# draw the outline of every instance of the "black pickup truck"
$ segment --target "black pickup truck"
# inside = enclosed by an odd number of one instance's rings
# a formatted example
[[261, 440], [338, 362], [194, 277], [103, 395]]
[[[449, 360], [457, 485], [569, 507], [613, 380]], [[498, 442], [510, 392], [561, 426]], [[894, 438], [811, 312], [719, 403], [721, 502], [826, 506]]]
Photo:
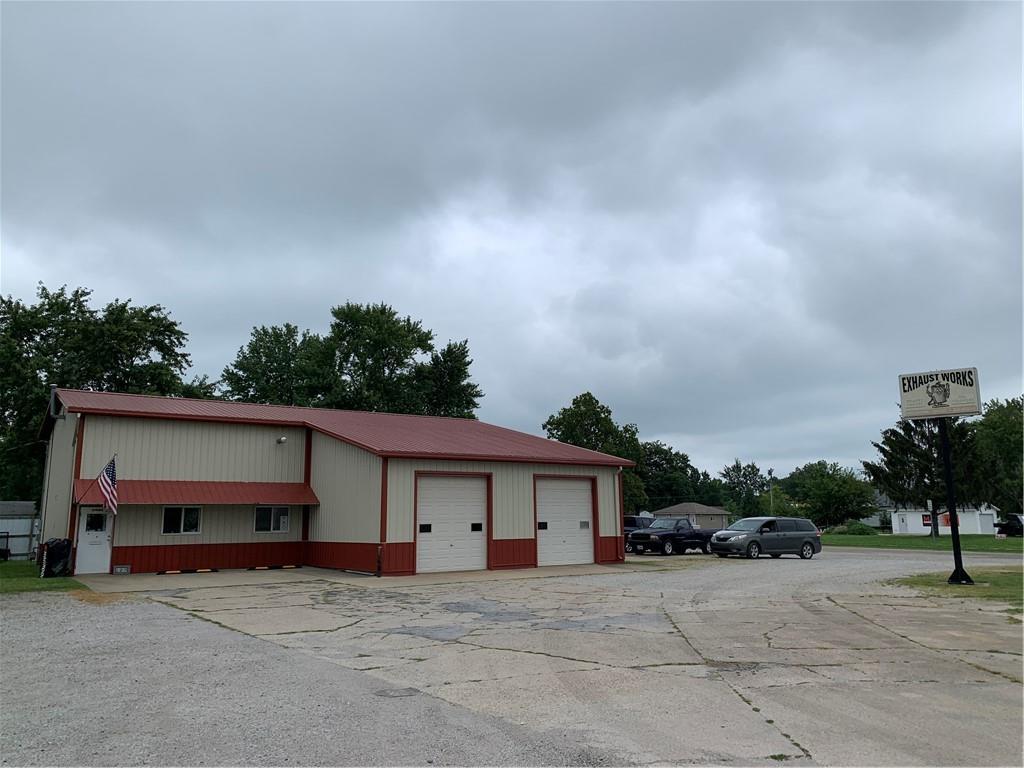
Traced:
[[627, 541], [627, 552], [630, 547], [635, 554], [641, 555], [647, 552], [658, 552], [664, 555], [682, 554], [689, 549], [696, 549], [706, 554], [710, 552], [710, 540], [716, 530], [695, 528], [687, 518], [657, 518], [649, 527], [629, 533]]

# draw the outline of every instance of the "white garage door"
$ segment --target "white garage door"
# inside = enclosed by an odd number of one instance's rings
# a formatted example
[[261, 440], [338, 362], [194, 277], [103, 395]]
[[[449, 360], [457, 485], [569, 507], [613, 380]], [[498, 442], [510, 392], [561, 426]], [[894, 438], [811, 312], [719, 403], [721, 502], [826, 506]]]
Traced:
[[486, 568], [487, 537], [486, 524], [487, 487], [485, 478], [444, 477], [418, 477], [417, 486], [417, 551], [416, 572], [427, 572], [477, 570]]
[[538, 479], [536, 488], [537, 498], [537, 532], [538, 562], [539, 566], [590, 563], [594, 563], [594, 554], [591, 487], [591, 480]]

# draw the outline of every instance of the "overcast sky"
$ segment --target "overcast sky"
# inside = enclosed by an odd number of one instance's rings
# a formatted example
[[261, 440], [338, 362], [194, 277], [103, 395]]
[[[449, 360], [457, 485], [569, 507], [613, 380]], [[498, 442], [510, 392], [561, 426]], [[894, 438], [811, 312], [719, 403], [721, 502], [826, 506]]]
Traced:
[[115, 297], [165, 305], [189, 334], [194, 371], [217, 378], [256, 325], [290, 322], [323, 333], [337, 303], [385, 301], [435, 331], [439, 343], [469, 338], [484, 420], [539, 434], [545, 418], [588, 389], [647, 439], [663, 439], [714, 473], [735, 456], [782, 474], [820, 457], [854, 467], [874, 454], [869, 442], [898, 417], [898, 373], [977, 365], [984, 400], [1022, 392], [1021, 4], [1017, 3], [433, 4], [2, 3], [2, 7], [2, 293], [33, 301], [36, 283], [90, 287], [97, 306]]

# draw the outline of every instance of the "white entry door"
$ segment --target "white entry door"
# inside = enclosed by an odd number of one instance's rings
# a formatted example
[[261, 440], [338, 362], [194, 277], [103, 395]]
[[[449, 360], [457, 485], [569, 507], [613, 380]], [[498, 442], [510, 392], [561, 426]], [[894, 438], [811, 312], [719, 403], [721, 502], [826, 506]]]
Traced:
[[78, 537], [75, 570], [75, 574], [108, 573], [110, 569], [112, 536], [110, 514], [102, 509], [84, 508], [79, 511]]
[[590, 480], [538, 479], [536, 483], [538, 566], [594, 563], [592, 489]]
[[478, 570], [487, 568], [487, 533], [486, 529], [487, 483], [483, 477], [425, 476], [417, 479], [416, 540], [416, 572], [421, 573], [428, 572]]

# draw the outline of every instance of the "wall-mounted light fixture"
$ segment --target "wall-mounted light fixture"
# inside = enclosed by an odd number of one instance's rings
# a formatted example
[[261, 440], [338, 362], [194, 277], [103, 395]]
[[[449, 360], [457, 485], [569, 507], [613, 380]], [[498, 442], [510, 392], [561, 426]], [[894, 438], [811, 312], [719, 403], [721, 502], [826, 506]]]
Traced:
[[287, 437], [283, 436], [281, 436], [276, 440], [277, 444], [285, 444], [287, 441]]

